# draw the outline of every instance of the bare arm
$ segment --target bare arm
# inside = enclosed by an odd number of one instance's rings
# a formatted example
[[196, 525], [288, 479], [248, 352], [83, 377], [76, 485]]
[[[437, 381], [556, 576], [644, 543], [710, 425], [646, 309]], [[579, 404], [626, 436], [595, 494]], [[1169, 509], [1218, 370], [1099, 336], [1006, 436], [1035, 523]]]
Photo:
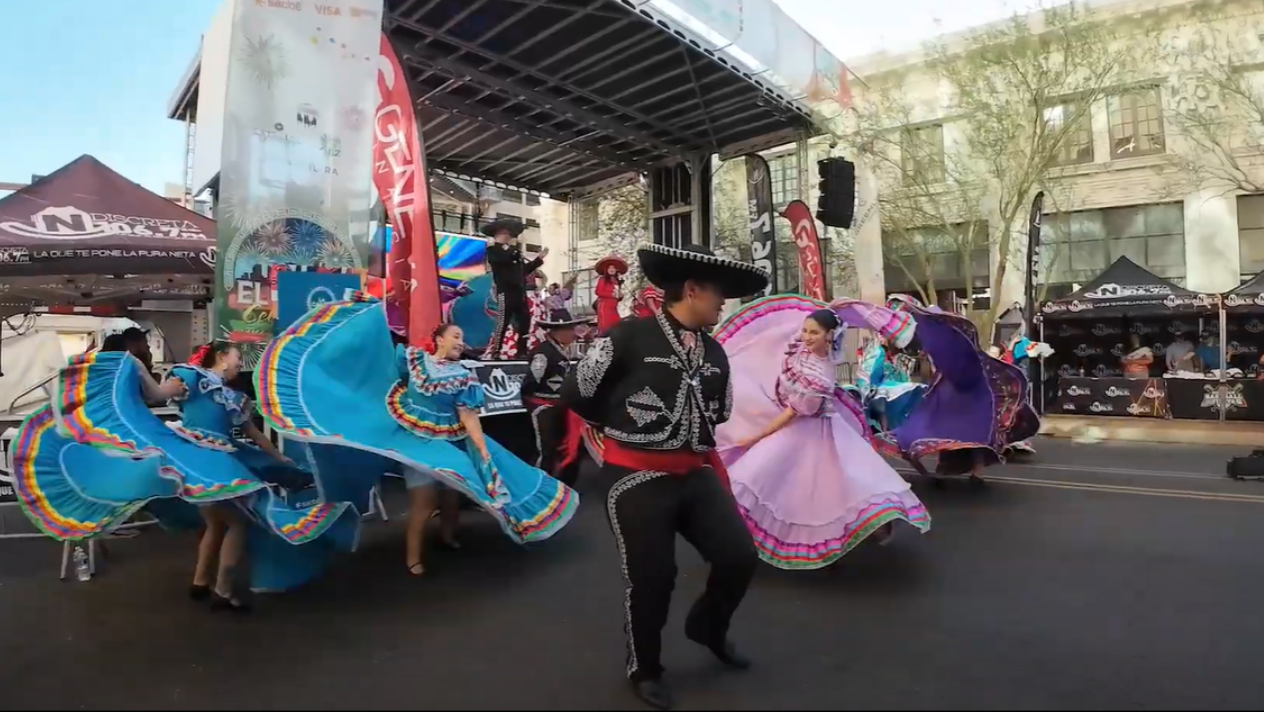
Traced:
[[274, 458], [282, 462], [288, 463], [291, 461], [283, 455], [259, 428], [255, 426], [253, 422], [247, 421], [241, 425], [244, 434], [256, 445], [265, 452]]
[[154, 406], [159, 406], [174, 398], [178, 398], [187, 392], [187, 385], [177, 377], [169, 377], [161, 385], [156, 382], [152, 375], [144, 367], [139, 367], [142, 395], [147, 405]]
[[780, 413], [757, 435], [750, 439], [748, 447], [774, 434], [783, 428], [793, 420], [797, 414], [793, 408], [787, 407]]
[[490, 454], [486, 444], [478, 412], [467, 408], [458, 407], [458, 417], [465, 429], [467, 436], [485, 460], [490, 460]]

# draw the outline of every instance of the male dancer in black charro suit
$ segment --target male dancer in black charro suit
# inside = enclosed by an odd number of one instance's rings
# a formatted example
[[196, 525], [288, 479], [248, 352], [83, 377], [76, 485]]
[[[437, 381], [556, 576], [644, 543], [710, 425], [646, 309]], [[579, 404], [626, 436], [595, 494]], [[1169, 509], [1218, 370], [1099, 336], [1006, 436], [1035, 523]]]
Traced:
[[718, 323], [724, 300], [758, 293], [768, 284], [768, 274], [751, 264], [718, 257], [705, 248], [691, 245], [681, 249], [651, 244], [637, 251], [644, 275], [664, 292], [664, 306], [655, 316], [618, 322], [607, 335], [594, 341], [583, 360], [567, 375], [559, 402], [603, 429], [603, 476], [613, 481], [606, 506], [626, 582], [625, 613], [628, 651], [627, 674], [636, 695], [653, 708], [669, 709], [673, 699], [662, 678], [661, 631], [667, 620], [676, 573], [675, 540], [678, 532], [712, 565], [705, 592], [688, 613], [685, 636], [710, 650], [723, 664], [736, 669], [750, 666], [728, 638], [729, 622], [742, 601], [758, 560], [754, 544], [729, 488], [725, 469], [715, 452], [714, 428], [729, 419], [733, 403], [728, 361], [723, 349], [706, 331]]
[[499, 310], [497, 321], [487, 348], [486, 358], [495, 359], [499, 357], [507, 325], [512, 325], [517, 335], [517, 354], [522, 358], [527, 352], [528, 339], [532, 328], [530, 310], [527, 297], [527, 275], [533, 274], [542, 264], [549, 251], [545, 247], [536, 258], [525, 262], [517, 239], [525, 228], [524, 224], [518, 220], [505, 218], [494, 221], [482, 229], [483, 234], [494, 239], [487, 249], [487, 261], [492, 273]]

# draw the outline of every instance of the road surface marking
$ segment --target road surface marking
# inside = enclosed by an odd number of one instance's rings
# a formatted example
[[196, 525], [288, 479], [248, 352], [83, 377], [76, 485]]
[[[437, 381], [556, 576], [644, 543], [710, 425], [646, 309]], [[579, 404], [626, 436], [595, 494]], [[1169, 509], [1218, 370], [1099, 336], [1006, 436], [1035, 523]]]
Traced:
[[1007, 462], [1004, 467], [1054, 470], [1059, 471], [1065, 471], [1124, 475], [1175, 478], [1227, 480], [1227, 476], [1223, 474], [1142, 470], [1123, 468], [1091, 467], [1057, 464]]

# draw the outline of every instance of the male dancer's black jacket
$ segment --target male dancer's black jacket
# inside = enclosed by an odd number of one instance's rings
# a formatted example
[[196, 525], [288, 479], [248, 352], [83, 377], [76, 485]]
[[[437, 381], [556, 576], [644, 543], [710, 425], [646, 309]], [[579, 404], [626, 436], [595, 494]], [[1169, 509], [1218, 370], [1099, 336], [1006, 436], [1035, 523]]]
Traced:
[[712, 566], [706, 589], [688, 615], [685, 632], [688, 638], [717, 651], [725, 646], [730, 620], [743, 598], [758, 561], [753, 542], [727, 484], [727, 476], [715, 453], [714, 427], [730, 418], [733, 403], [728, 361], [722, 347], [707, 334], [688, 330], [664, 311], [654, 317], [621, 322], [592, 344], [584, 359], [569, 374], [562, 388], [561, 403], [589, 422], [603, 426], [603, 476], [615, 482], [608, 495], [607, 512], [622, 562], [627, 588], [625, 608], [628, 653], [627, 674], [635, 683], [660, 678], [661, 629], [666, 624], [675, 576], [675, 536], [679, 531]]
[[539, 454], [538, 467], [569, 486], [574, 486], [577, 479], [582, 439], [582, 422], [566, 408], [560, 405], [560, 393], [571, 364], [569, 354], [556, 342], [549, 338], [539, 343], [529, 354], [529, 368], [521, 386], [521, 395], [530, 415], [535, 429], [537, 450]]
[[498, 357], [502, 345], [506, 327], [512, 325], [516, 331], [519, 358], [525, 357], [531, 326], [530, 310], [528, 305], [526, 283], [527, 275], [533, 274], [543, 263], [543, 258], [539, 257], [524, 263], [521, 248], [507, 243], [493, 243], [488, 246], [486, 257], [491, 270], [499, 308], [499, 315], [488, 348], [490, 358]]

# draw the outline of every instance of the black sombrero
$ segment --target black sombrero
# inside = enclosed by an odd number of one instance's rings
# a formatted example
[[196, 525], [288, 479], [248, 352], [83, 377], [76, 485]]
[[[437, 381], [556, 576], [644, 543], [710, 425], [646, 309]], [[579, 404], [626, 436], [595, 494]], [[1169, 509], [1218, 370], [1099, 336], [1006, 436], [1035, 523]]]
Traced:
[[508, 231], [512, 237], [517, 238], [525, 229], [525, 224], [521, 221], [515, 218], [499, 218], [484, 226], [480, 231], [483, 235], [494, 238], [497, 233], [501, 231]]
[[558, 309], [553, 311], [547, 319], [538, 319], [535, 323], [546, 330], [572, 328], [590, 322], [591, 318], [574, 318], [568, 310], [564, 309]]
[[681, 284], [690, 279], [717, 285], [727, 299], [751, 296], [760, 292], [768, 286], [771, 277], [766, 271], [750, 263], [717, 256], [708, 247], [692, 244], [677, 248], [654, 244], [646, 244], [637, 249], [637, 255], [643, 273], [650, 282], [663, 289], [675, 284]]

